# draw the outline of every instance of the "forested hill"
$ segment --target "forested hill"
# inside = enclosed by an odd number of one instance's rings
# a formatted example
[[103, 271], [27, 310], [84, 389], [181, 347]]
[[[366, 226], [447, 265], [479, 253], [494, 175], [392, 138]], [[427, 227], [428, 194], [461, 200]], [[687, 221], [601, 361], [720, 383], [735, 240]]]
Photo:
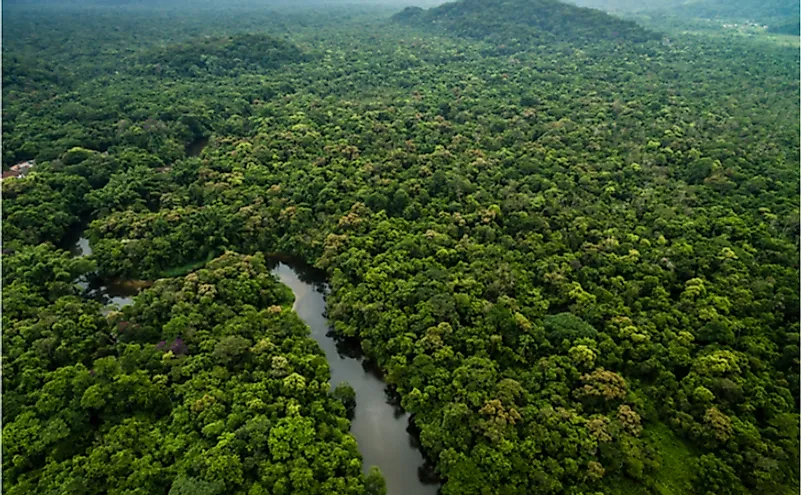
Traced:
[[473, 38], [486, 38], [501, 41], [512, 41], [529, 40], [546, 41], [550, 40], [592, 42], [602, 40], [616, 40], [638, 42], [661, 38], [659, 34], [648, 30], [630, 21], [619, 19], [597, 10], [573, 6], [554, 0], [462, 0], [426, 10], [410, 7], [392, 17], [397, 21], [418, 26], [436, 26], [458, 35]]
[[134, 70], [170, 76], [193, 77], [208, 73], [219, 75], [250, 70], [262, 71], [277, 68], [287, 63], [303, 61], [307, 58], [296, 45], [264, 35], [237, 35], [231, 36], [195, 38], [184, 43], [168, 45], [147, 51], [135, 60]]

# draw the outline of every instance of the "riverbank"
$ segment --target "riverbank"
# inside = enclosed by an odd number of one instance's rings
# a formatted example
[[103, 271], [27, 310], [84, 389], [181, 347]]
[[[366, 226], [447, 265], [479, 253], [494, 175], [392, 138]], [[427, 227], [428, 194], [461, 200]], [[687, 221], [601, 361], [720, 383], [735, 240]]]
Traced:
[[373, 466], [379, 466], [386, 481], [387, 495], [434, 495], [438, 493], [439, 485], [418, 446], [420, 441], [412, 434], [415, 430], [410, 423], [410, 415], [402, 410], [396, 397], [383, 381], [380, 370], [362, 355], [357, 343], [337, 339], [333, 333], [326, 317], [326, 304], [325, 299], [328, 289], [324, 274], [304, 264], [289, 265], [290, 258], [283, 256], [271, 260], [271, 271], [296, 295], [293, 309], [310, 328], [312, 337], [316, 340], [325, 354], [331, 373], [331, 389], [346, 381], [356, 393], [356, 405], [351, 425], [351, 433], [356, 439], [363, 457], [363, 466], [365, 474]]

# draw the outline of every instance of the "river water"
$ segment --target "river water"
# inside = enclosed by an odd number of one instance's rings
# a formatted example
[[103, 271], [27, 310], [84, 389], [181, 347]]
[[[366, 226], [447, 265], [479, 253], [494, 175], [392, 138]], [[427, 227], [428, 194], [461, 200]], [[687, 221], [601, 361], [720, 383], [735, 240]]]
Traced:
[[[122, 307], [133, 303], [133, 298], [142, 288], [142, 284], [129, 284], [119, 281], [103, 281], [91, 276], [80, 278], [77, 283], [86, 293], [88, 298], [97, 299], [106, 304]], [[92, 255], [92, 250], [86, 237], [80, 236], [69, 248], [72, 255], [76, 257], [82, 257]]]
[[330, 326], [325, 316], [326, 307], [325, 296], [328, 289], [320, 275], [296, 262], [290, 266], [283, 262], [277, 262], [272, 271], [286, 285], [291, 288], [295, 296], [294, 310], [311, 329], [311, 336], [317, 341], [324, 352], [331, 371], [331, 388], [346, 380], [356, 392], [356, 407], [350, 430], [357, 441], [362, 454], [365, 473], [373, 465], [380, 467], [386, 482], [388, 495], [435, 495], [440, 485], [431, 476], [414, 436], [409, 431], [409, 414], [404, 412], [390, 393], [377, 370], [373, 369], [361, 355], [357, 347], [337, 340], [330, 332]]

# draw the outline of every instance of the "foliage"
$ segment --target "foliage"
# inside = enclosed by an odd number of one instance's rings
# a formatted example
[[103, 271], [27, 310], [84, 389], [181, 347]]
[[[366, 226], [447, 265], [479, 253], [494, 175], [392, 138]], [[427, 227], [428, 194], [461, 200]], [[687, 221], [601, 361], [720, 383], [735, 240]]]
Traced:
[[[182, 279], [165, 279], [140, 295], [135, 304], [105, 318], [97, 314], [97, 306], [63, 296], [36, 318], [5, 324], [4, 369], [5, 402], [3, 435], [6, 441], [4, 473], [9, 493], [73, 492], [79, 485], [84, 493], [156, 493], [169, 487], [169, 493], [230, 493], [234, 492], [297, 493], [376, 493], [373, 480], [363, 481], [357, 444], [348, 433], [345, 406], [328, 394], [329, 368], [297, 315], [280, 309], [286, 293], [267, 270], [263, 258], [226, 254]], [[276, 359], [285, 364], [276, 371]]]
[[784, 34], [791, 35], [799, 36], [801, 33], [801, 21], [798, 20], [792, 21], [793, 20], [786, 22], [769, 26], [768, 31], [772, 33]]
[[603, 40], [614, 40], [640, 42], [659, 38], [658, 34], [645, 29], [633, 22], [619, 19], [594, 9], [580, 8], [554, 0], [462, 0], [441, 5], [425, 11], [416, 7], [410, 7], [393, 17], [397, 21], [422, 26], [433, 25], [458, 35], [477, 38], [486, 38], [496, 42], [518, 44], [525, 46], [535, 43], [547, 43], [555, 40], [591, 43]]
[[[5, 50], [14, 55], [4, 87], [4, 163], [36, 157], [34, 173], [3, 182], [4, 233], [3, 301], [4, 473], [9, 493], [67, 492], [284, 493], [383, 493], [384, 482], [377, 474], [362, 475], [356, 442], [346, 433], [354, 394], [344, 385], [329, 396], [327, 364], [288, 305], [287, 292], [269, 275], [260, 252], [293, 252], [329, 274], [328, 316], [340, 336], [357, 337], [414, 418], [423, 450], [443, 481], [443, 494], [686, 492], [688, 485], [716, 493], [771, 493], [798, 490], [799, 120], [798, 50], [742, 37], [671, 33], [670, 40], [609, 16], [547, 2], [512, 3], [467, 1], [426, 11], [407, 10], [393, 20], [361, 12], [292, 16], [208, 10], [179, 16], [134, 10], [114, 24], [103, 10], [79, 17], [67, 8], [43, 15], [10, 8]], [[160, 278], [123, 312], [102, 317], [97, 303], [81, 298], [69, 282], [96, 268], [102, 277]], [[57, 248], [71, 227], [87, 220], [94, 254], [90, 262], [69, 259]], [[249, 38], [277, 49], [277, 58], [247, 49]], [[210, 137], [200, 156], [187, 156], [185, 145]], [[219, 59], [204, 69], [195, 62], [208, 50]], [[178, 278], [179, 272], [214, 258], [206, 267]]]
[[233, 74], [242, 70], [261, 71], [280, 67], [284, 63], [301, 61], [305, 57], [297, 47], [283, 41], [262, 35], [238, 35], [231, 37], [203, 38], [176, 45], [170, 45], [144, 54], [135, 67], [142, 71], [153, 72], [165, 78], [184, 77], [196, 77], [206, 72], [218, 75]]

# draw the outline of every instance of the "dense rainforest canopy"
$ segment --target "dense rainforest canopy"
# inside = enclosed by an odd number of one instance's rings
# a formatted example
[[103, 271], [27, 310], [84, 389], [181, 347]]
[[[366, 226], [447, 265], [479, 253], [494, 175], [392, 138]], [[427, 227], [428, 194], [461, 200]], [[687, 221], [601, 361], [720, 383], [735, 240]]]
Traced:
[[[464, 1], [425, 10], [393, 8], [268, 10], [251, 5], [180, 7], [4, 6], [3, 81], [3, 489], [9, 493], [230, 494], [383, 493], [381, 473], [366, 470], [348, 424], [352, 394], [329, 388], [330, 367], [291, 306], [292, 294], [269, 273], [263, 253], [293, 253], [326, 272], [329, 280], [328, 315], [337, 335], [358, 340], [413, 420], [423, 451], [442, 481], [442, 494], [791, 494], [799, 488], [799, 58], [797, 38], [725, 31], [697, 33], [676, 25], [641, 24], [547, 0]], [[104, 308], [77, 282], [91, 276], [156, 281], [125, 308]], [[89, 257], [70, 257], [67, 244], [83, 229], [94, 251]], [[31, 171], [18, 175], [10, 166], [35, 159]]]

